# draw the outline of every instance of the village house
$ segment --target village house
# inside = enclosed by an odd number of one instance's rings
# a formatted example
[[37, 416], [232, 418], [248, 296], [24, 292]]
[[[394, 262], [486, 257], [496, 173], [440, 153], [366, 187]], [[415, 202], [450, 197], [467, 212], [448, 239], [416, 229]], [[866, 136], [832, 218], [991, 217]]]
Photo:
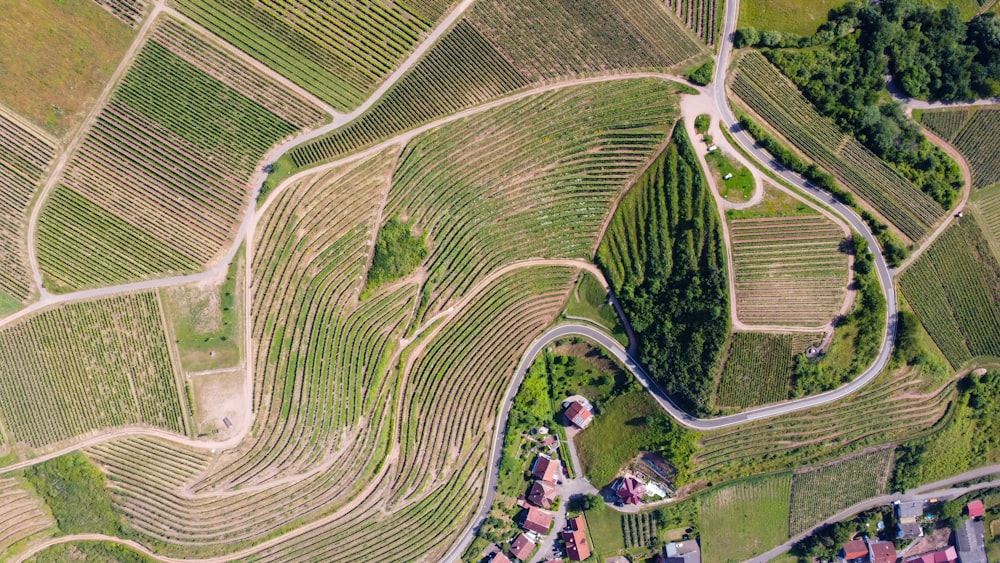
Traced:
[[532, 503], [542, 508], [551, 508], [556, 498], [556, 486], [552, 483], [547, 481], [535, 480], [531, 487], [527, 499]]
[[510, 544], [510, 553], [516, 558], [522, 561], [527, 561], [536, 545], [526, 534], [522, 533]]
[[895, 563], [897, 556], [895, 545], [891, 542], [878, 541], [872, 542], [866, 537], [862, 539], [856, 539], [845, 543], [838, 555], [838, 562], [845, 563]]
[[491, 562], [494, 563], [513, 563], [509, 557], [502, 552], [498, 552], [492, 557]]
[[957, 552], [954, 546], [949, 547], [906, 559], [904, 563], [958, 563], [958, 557]]
[[694, 540], [688, 540], [680, 542], [672, 542], [668, 543], [664, 546], [665, 560], [666, 563], [701, 563], [700, 550], [698, 543]]
[[524, 511], [521, 525], [523, 529], [535, 532], [539, 534], [547, 534], [553, 518], [552, 514], [535, 507], [529, 507]]
[[566, 419], [579, 429], [584, 429], [590, 424], [593, 419], [592, 411], [580, 401], [571, 401], [564, 413]]
[[967, 504], [966, 511], [969, 517], [973, 519], [982, 518], [985, 516], [985, 509], [983, 501], [979, 499], [977, 499]]
[[611, 488], [619, 499], [626, 504], [639, 504], [646, 492], [645, 484], [634, 477], [629, 476], [617, 479], [612, 485]]
[[923, 516], [925, 505], [924, 501], [909, 501], [905, 502], [897, 501], [894, 504], [894, 510], [897, 521], [897, 538], [902, 539], [911, 539], [924, 536], [923, 530], [917, 520]]
[[855, 539], [844, 544], [838, 556], [838, 563], [867, 563], [868, 555], [868, 547], [863, 539]]
[[561, 470], [561, 462], [550, 457], [544, 454], [539, 454], [531, 469], [531, 474], [534, 478], [552, 483], [555, 483]]
[[962, 525], [955, 529], [955, 542], [958, 554], [959, 561], [962, 563], [988, 563], [985, 545], [985, 529], [982, 520], [967, 520]]
[[566, 530], [562, 531], [560, 535], [565, 544], [567, 556], [571, 561], [582, 561], [590, 557], [590, 549], [586, 537], [586, 525], [583, 516], [578, 516], [569, 520]]

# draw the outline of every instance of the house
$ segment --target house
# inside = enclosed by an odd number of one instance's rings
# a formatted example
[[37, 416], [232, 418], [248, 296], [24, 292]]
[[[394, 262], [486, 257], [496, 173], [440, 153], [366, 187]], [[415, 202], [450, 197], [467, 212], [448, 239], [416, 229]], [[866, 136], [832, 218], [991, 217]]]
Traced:
[[869, 548], [864, 539], [855, 539], [844, 544], [841, 550], [838, 554], [838, 561], [845, 563], [869, 563]]
[[955, 542], [960, 563], [987, 563], [987, 556], [985, 548], [985, 531], [983, 522], [980, 520], [967, 520], [962, 525], [955, 529]]
[[927, 553], [906, 559], [904, 563], [957, 563], [958, 559], [957, 551], [954, 546], [948, 546], [947, 548]]
[[560, 535], [565, 544], [567, 556], [571, 561], [582, 561], [590, 557], [590, 549], [586, 537], [586, 525], [583, 517], [579, 516], [569, 520], [567, 527]]
[[905, 502], [897, 501], [894, 504], [894, 510], [896, 514], [897, 524], [897, 538], [902, 539], [911, 539], [924, 536], [923, 530], [917, 520], [923, 516], [925, 505], [924, 501], [909, 501]]
[[532, 466], [531, 473], [534, 478], [544, 481], [555, 483], [561, 469], [561, 464], [559, 460], [555, 460], [544, 454], [540, 454]]
[[895, 563], [897, 555], [895, 545], [891, 542], [879, 541], [881, 542], [868, 542], [869, 551], [868, 556], [871, 563]]
[[687, 540], [682, 542], [674, 542], [668, 543], [664, 546], [665, 560], [666, 563], [701, 563], [700, 549], [696, 540]]
[[510, 544], [510, 553], [516, 558], [522, 561], [527, 561], [536, 545], [528, 536], [522, 533]]
[[985, 510], [984, 505], [982, 500], [977, 499], [967, 504], [967, 513], [970, 518], [981, 518], [985, 516]]
[[585, 406], [581, 401], [572, 401], [565, 411], [564, 415], [573, 425], [582, 430], [588, 426], [593, 419], [593, 415], [590, 409]]
[[612, 484], [612, 489], [620, 500], [627, 504], [639, 504], [642, 500], [643, 495], [647, 492], [644, 483], [633, 477], [621, 477]]
[[511, 559], [506, 555], [502, 552], [497, 552], [490, 561], [493, 563], [512, 563]]
[[538, 508], [533, 507], [529, 507], [525, 510], [521, 526], [526, 530], [533, 531], [543, 535], [547, 533], [552, 521], [552, 514]]
[[535, 480], [529, 491], [528, 500], [537, 506], [548, 509], [552, 506], [556, 498], [556, 486], [550, 482]]

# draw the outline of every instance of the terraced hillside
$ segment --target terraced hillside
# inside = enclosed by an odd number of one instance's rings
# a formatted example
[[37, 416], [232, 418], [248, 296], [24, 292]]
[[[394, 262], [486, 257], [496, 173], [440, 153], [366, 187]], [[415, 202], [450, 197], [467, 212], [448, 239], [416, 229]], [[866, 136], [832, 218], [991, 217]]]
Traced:
[[6, 309], [5, 304], [12, 307], [27, 299], [33, 290], [33, 284], [27, 263], [25, 238], [27, 227], [27, 208], [41, 180], [54, 156], [56, 141], [23, 120], [0, 108], [0, 310]]
[[38, 256], [43, 273], [57, 291], [130, 281], [164, 273], [194, 271], [215, 258], [232, 239], [251, 196], [248, 183], [261, 157], [279, 139], [319, 121], [323, 115], [309, 104], [177, 22], [168, 19], [155, 30], [66, 167], [60, 185], [42, 211], [38, 232]]
[[4, 509], [0, 513], [0, 556], [4, 555], [14, 544], [54, 527], [55, 523], [50, 515], [46, 513], [42, 502], [26, 490], [24, 484], [20, 479], [12, 478], [1, 478], [0, 483], [0, 501]]

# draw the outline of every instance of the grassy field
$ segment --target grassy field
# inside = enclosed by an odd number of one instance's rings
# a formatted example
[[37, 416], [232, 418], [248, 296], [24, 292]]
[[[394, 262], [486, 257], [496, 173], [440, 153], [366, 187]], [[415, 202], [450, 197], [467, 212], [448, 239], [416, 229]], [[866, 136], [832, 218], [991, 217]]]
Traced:
[[972, 194], [971, 202], [977, 211], [975, 216], [984, 234], [988, 240], [996, 258], [1000, 261], [1000, 183], [981, 189]]
[[[747, 201], [752, 197], [755, 186], [754, 179], [749, 169], [741, 165], [733, 159], [716, 150], [707, 154], [706, 159], [719, 187], [720, 194], [725, 200], [735, 203], [739, 203]], [[732, 173], [732, 177], [727, 180], [723, 178]]]
[[90, 0], [63, 0], [59, 2], [0, 0], [0, 12], [18, 16], [4, 18], [0, 25], [0, 74], [5, 85], [0, 91], [0, 102], [56, 135], [62, 135], [79, 122], [94, 102], [123, 56], [134, 36], [133, 30]]
[[788, 537], [788, 520], [792, 478], [790, 473], [741, 481], [719, 489], [703, 497], [701, 503], [701, 545], [705, 563], [720, 563], [750, 558], [784, 542]]
[[857, 455], [853, 455], [820, 466], [804, 468], [796, 472], [792, 485], [789, 535], [795, 535], [804, 531], [844, 509], [869, 498], [887, 493], [894, 460], [894, 449], [890, 447]]
[[749, 0], [741, 3], [738, 23], [738, 27], [753, 27], [759, 30], [773, 30], [804, 35], [810, 35], [815, 32], [822, 23], [826, 22], [829, 11], [846, 3], [847, 0]]
[[608, 303], [609, 295], [594, 275], [584, 271], [580, 275], [576, 285], [567, 302], [564, 314], [568, 318], [575, 317], [587, 319], [603, 327], [621, 343], [628, 347], [628, 339], [620, 319], [613, 306]]
[[746, 408], [779, 401], [787, 398], [791, 389], [791, 380], [794, 354], [802, 351], [793, 349], [793, 339], [791, 335], [737, 332], [732, 335], [724, 361], [715, 403], [720, 407]]
[[622, 518], [620, 512], [605, 508], [586, 512], [586, 518], [588, 529], [594, 541], [592, 551], [603, 556], [614, 556], [625, 549], [624, 537], [622, 530]]
[[638, 455], [648, 441], [652, 426], [646, 420], [665, 416], [654, 400], [643, 391], [636, 391], [619, 396], [604, 404], [590, 426], [579, 434], [575, 439], [579, 458], [585, 474], [594, 485], [600, 487], [610, 484], [627, 462]]

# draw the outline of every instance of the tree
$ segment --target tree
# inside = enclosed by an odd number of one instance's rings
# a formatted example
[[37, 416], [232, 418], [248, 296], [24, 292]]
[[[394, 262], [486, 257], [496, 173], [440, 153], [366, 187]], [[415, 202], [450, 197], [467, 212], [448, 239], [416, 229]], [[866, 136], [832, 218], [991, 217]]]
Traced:
[[756, 45], [760, 40], [760, 34], [754, 27], [748, 27], [737, 29], [734, 34], [734, 46], [737, 48], [743, 48]]
[[589, 494], [584, 497], [582, 505], [585, 511], [593, 512], [603, 510], [605, 507], [605, 503], [602, 497], [596, 494]]

